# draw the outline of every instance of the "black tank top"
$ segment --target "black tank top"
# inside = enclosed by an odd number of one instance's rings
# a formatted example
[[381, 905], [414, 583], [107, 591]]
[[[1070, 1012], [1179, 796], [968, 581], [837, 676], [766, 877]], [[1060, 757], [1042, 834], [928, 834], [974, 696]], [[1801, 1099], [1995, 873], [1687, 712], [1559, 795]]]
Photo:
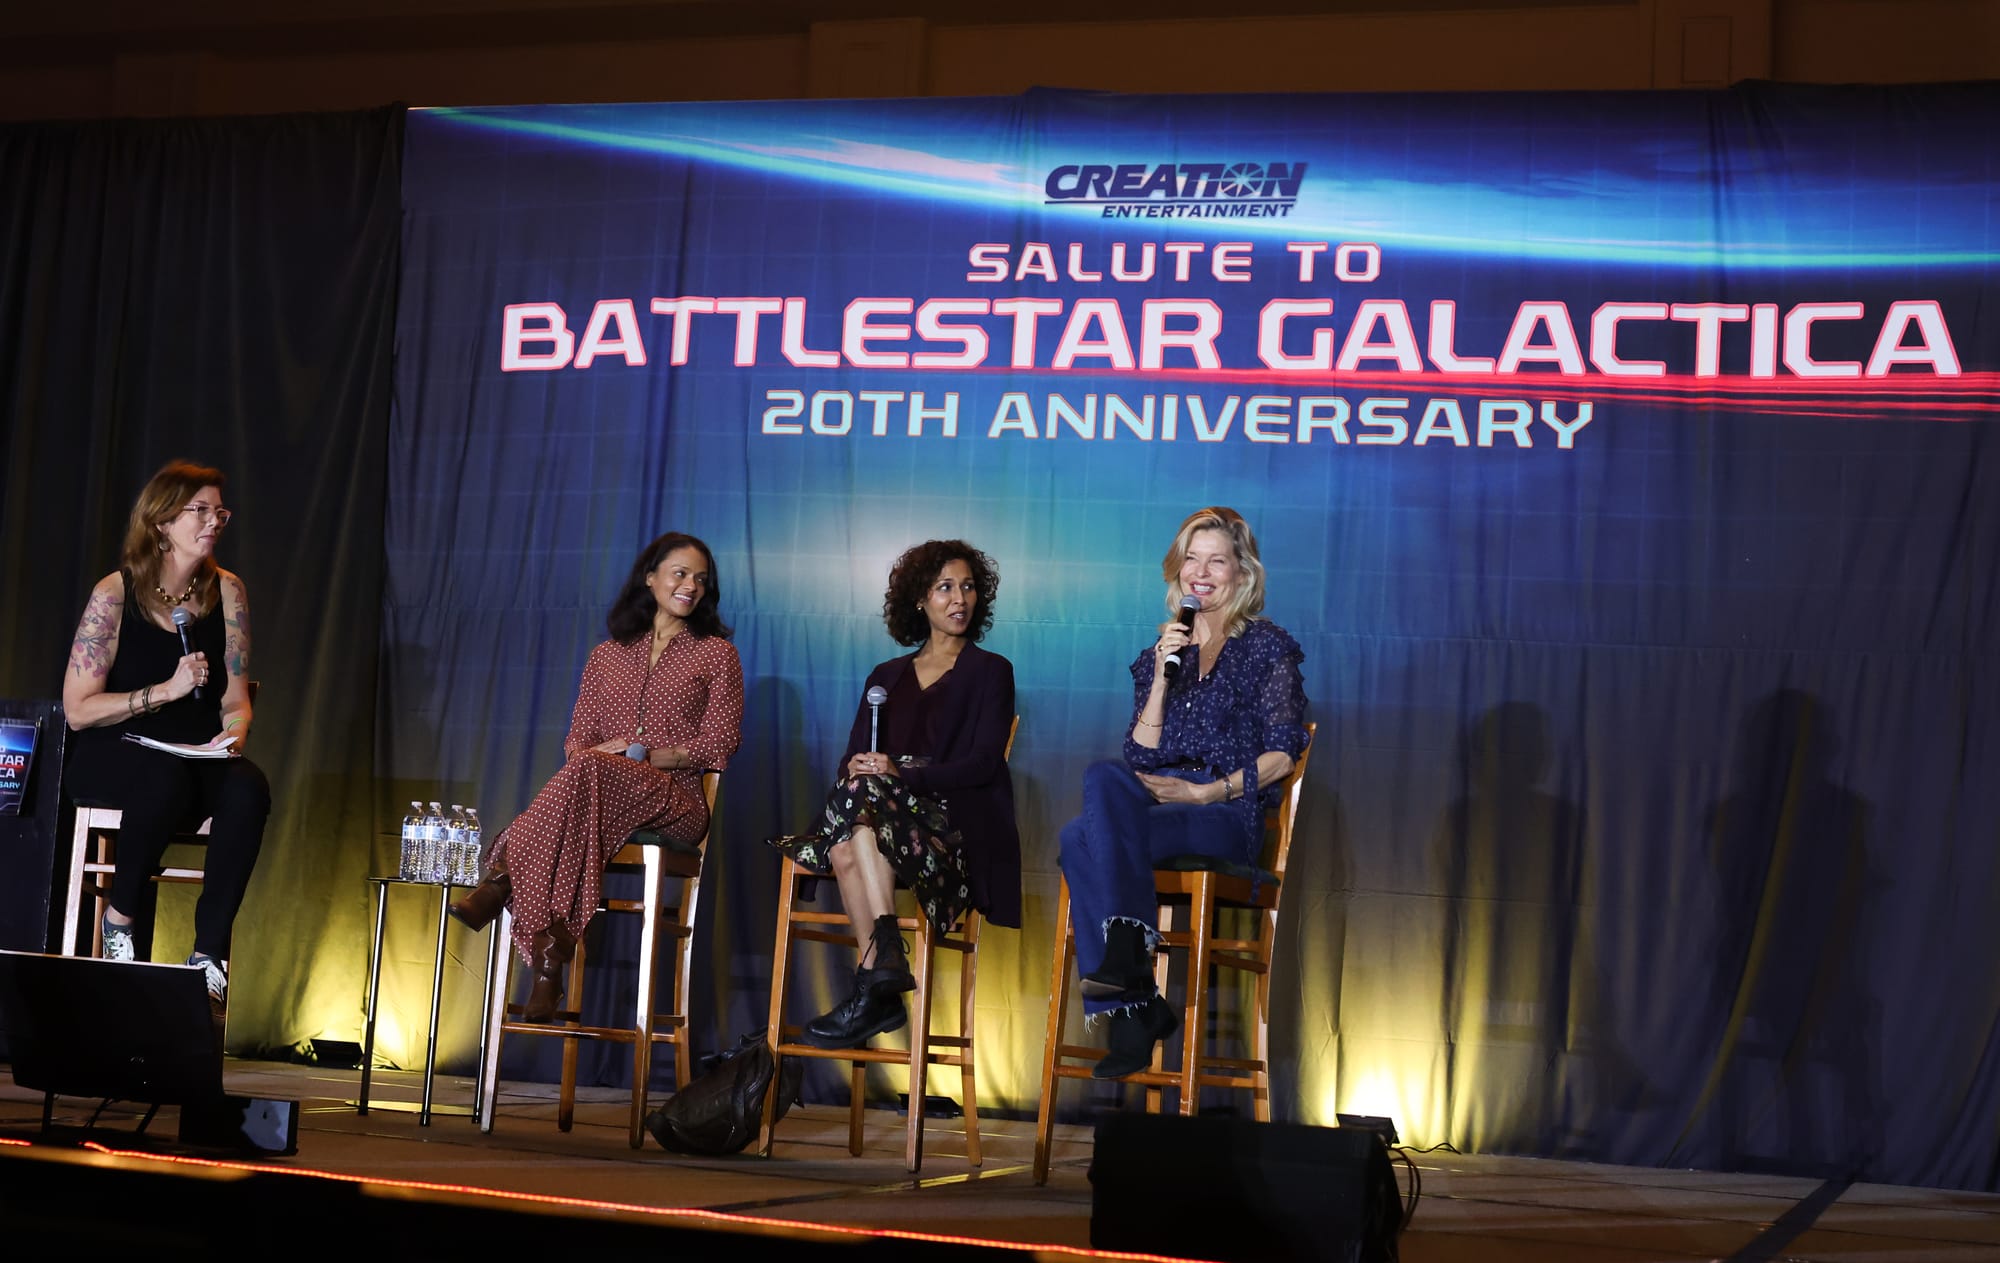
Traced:
[[[200, 743], [214, 738], [220, 731], [221, 699], [227, 680], [224, 664], [225, 635], [222, 602], [218, 599], [216, 606], [188, 627], [190, 648], [205, 654], [211, 673], [200, 700], [191, 695], [165, 704], [153, 713], [135, 716], [116, 724], [80, 731], [75, 737], [114, 741], [129, 732], [176, 743]], [[106, 680], [107, 692], [125, 693], [163, 684], [171, 678], [183, 653], [179, 632], [161, 629], [146, 617], [133, 593], [131, 575], [121, 572], [126, 590], [117, 651]]]

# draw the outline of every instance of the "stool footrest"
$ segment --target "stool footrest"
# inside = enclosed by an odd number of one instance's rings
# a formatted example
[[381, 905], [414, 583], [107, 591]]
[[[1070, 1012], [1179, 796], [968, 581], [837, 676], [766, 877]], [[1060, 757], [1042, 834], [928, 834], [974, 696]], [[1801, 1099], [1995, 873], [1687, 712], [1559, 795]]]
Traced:
[[[639, 1033], [629, 1028], [587, 1027], [562, 1026], [509, 1021], [502, 1024], [502, 1030], [510, 1034], [523, 1034], [624, 1044], [638, 1043]], [[678, 1037], [680, 1032], [656, 1030], [652, 1037], [654, 1043], [673, 1043]]]
[[1263, 1073], [1266, 1068], [1264, 1062], [1255, 1059], [1212, 1057], [1203, 1057], [1203, 1066], [1252, 1073]]
[[[776, 1050], [778, 1055], [827, 1060], [876, 1063], [906, 1066], [910, 1064], [910, 1052], [906, 1049], [862, 1047], [850, 1049], [825, 1049], [803, 1044], [780, 1044]], [[931, 1064], [955, 1064], [958, 1059], [955, 1055], [949, 1063], [942, 1056], [934, 1054], [929, 1057]]]
[[843, 913], [811, 912], [793, 912], [792, 917], [794, 924], [807, 925], [827, 925], [846, 926], [850, 924], [849, 918]]
[[[645, 906], [642, 901], [617, 900], [600, 903], [599, 912], [634, 913], [644, 914]], [[683, 934], [690, 931], [671, 920], [662, 920], [656, 928], [661, 935], [673, 934]], [[666, 918], [679, 918], [679, 910], [676, 906], [662, 909], [662, 916]]]
[[793, 932], [793, 941], [803, 941], [822, 942], [854, 949], [858, 946], [852, 934], [842, 934], [819, 930], [801, 929]]

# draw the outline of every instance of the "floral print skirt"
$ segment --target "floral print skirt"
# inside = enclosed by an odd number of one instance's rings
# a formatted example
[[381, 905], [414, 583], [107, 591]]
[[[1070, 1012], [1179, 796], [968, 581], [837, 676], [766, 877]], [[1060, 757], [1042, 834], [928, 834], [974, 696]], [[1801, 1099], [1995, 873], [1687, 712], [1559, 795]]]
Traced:
[[805, 868], [822, 876], [833, 872], [826, 853], [861, 827], [874, 828], [878, 848], [895, 871], [898, 884], [912, 891], [932, 926], [940, 933], [950, 931], [970, 904], [970, 883], [960, 834], [951, 827], [943, 802], [915, 793], [900, 778], [877, 775], [841, 778], [829, 793], [818, 832], [773, 838], [768, 842]]

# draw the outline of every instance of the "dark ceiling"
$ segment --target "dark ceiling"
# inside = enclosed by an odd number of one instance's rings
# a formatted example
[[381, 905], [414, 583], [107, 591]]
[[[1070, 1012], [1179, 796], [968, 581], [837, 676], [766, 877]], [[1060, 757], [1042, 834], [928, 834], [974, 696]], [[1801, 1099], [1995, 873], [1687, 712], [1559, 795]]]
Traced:
[[[0, 62], [49, 65], [129, 54], [206, 51], [230, 56], [744, 36], [803, 35], [814, 23], [912, 17], [943, 25], [973, 25], [1298, 16], [1316, 14], [1522, 8], [1523, 0], [1232, 0], [1019, 0], [1002, 7], [935, 0], [506, 0], [182, 0], [178, 3], [117, 0], [62, 5], [17, 3], [0, 6]], [[1535, 6], [1633, 3], [1639, 0], [1536, 0]]]

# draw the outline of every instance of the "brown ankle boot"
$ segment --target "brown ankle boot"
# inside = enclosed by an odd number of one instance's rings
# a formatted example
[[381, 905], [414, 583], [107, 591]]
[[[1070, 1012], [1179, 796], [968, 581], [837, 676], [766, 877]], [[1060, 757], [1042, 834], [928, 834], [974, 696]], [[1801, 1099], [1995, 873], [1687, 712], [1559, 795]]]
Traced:
[[535, 979], [521, 1015], [523, 1021], [537, 1023], [550, 1021], [555, 1015], [564, 993], [566, 970], [574, 955], [575, 941], [564, 923], [558, 921], [548, 929], [536, 934], [530, 945], [531, 965], [535, 972]]
[[493, 921], [505, 907], [511, 895], [510, 879], [505, 869], [496, 867], [488, 870], [481, 884], [450, 905], [449, 912], [452, 917], [471, 930], [480, 930]]

